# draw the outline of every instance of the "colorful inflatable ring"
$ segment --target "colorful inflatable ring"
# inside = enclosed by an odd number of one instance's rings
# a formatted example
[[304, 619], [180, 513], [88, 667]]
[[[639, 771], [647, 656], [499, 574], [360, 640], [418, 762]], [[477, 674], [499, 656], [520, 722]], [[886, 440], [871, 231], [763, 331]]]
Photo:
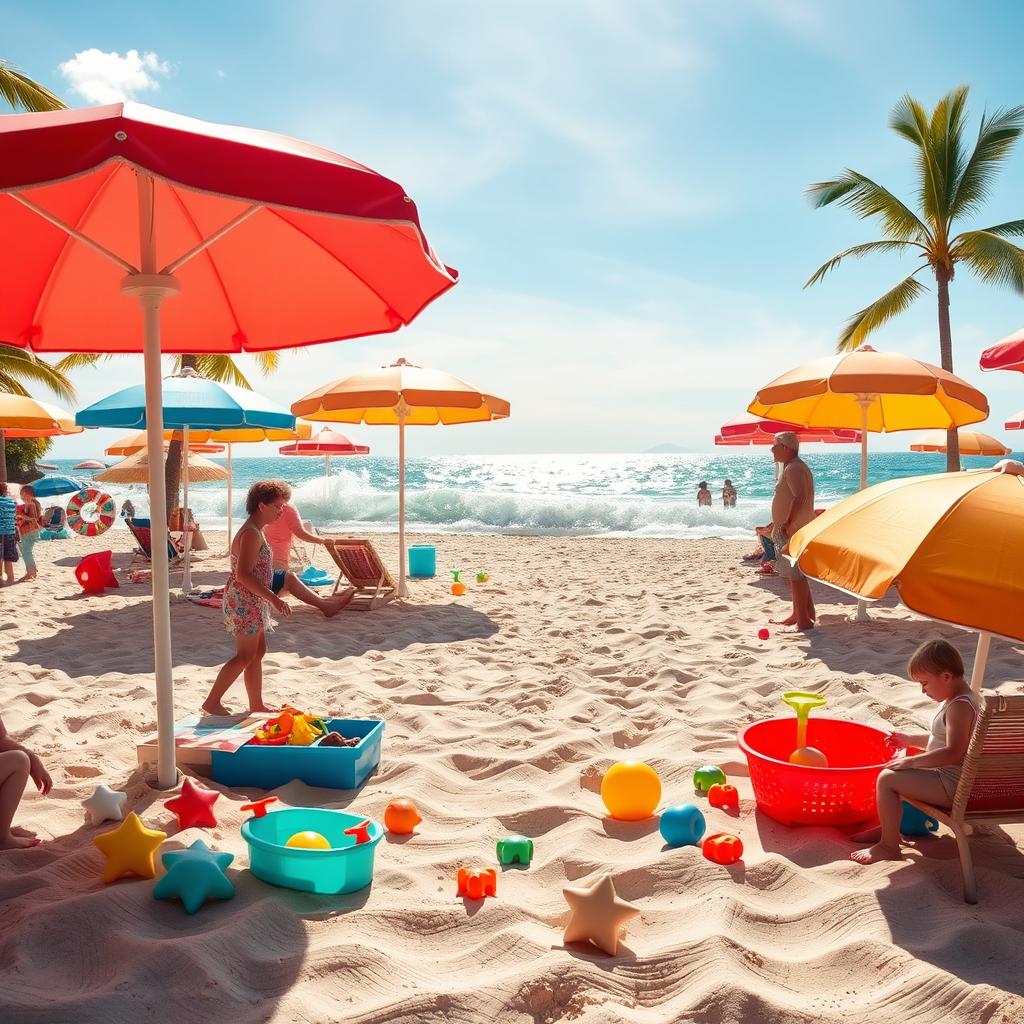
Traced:
[[100, 535], [112, 526], [116, 517], [116, 506], [111, 496], [95, 488], [90, 487], [79, 492], [70, 499], [67, 506], [67, 525], [79, 535], [91, 537]]

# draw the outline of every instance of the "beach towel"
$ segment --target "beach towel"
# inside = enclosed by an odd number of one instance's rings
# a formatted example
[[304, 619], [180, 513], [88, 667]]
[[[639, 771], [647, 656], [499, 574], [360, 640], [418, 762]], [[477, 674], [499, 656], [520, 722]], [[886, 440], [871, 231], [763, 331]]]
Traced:
[[216, 588], [193, 587], [187, 596], [188, 600], [197, 604], [222, 609], [225, 587], [221, 586]]

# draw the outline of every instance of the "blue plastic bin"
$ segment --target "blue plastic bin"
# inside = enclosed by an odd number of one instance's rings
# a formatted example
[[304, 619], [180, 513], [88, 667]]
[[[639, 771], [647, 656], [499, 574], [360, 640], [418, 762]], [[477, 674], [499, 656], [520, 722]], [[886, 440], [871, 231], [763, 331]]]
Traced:
[[320, 740], [308, 746], [269, 746], [247, 743], [234, 752], [215, 751], [211, 752], [211, 776], [216, 781], [228, 786], [272, 789], [297, 779], [311, 786], [344, 789], [357, 789], [379, 764], [384, 722], [379, 720], [359, 720], [333, 719], [328, 722], [328, 729], [349, 737], [358, 736], [362, 739], [356, 747], [320, 747]]
[[428, 578], [436, 576], [436, 553], [434, 545], [421, 544], [408, 547], [408, 576], [415, 578]]
[[[343, 831], [367, 819], [358, 815], [330, 809], [310, 808], [287, 808], [248, 819], [241, 825], [241, 832], [249, 847], [250, 868], [255, 876], [271, 884], [314, 893], [335, 894], [354, 892], [370, 884], [372, 880], [375, 848], [384, 833], [381, 825], [371, 820], [368, 831], [370, 842], [357, 845], [354, 836], [345, 835]], [[286, 847], [286, 842], [293, 834], [307, 830], [321, 833], [331, 845], [332, 849], [324, 850]]]

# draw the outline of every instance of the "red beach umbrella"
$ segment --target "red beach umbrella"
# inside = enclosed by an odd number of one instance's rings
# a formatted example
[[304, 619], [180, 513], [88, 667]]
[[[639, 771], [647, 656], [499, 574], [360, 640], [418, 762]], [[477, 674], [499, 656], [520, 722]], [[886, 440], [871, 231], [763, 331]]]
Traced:
[[[416, 207], [400, 185], [341, 155], [274, 133], [204, 122], [134, 103], [0, 117], [0, 237], [17, 242], [0, 246], [0, 342], [41, 352], [144, 352], [148, 450], [162, 450], [161, 353], [266, 351], [397, 330], [456, 282], [457, 274], [437, 258], [422, 232]], [[174, 784], [173, 699], [166, 549], [153, 545], [154, 648], [159, 746], [158, 780], [161, 787]], [[157, 538], [166, 531], [164, 474], [158, 458], [150, 461], [151, 526]]]
[[324, 497], [327, 501], [327, 483], [330, 471], [330, 460], [332, 456], [367, 455], [370, 451], [368, 446], [355, 444], [339, 432], [325, 427], [313, 437], [282, 446], [279, 450], [279, 455], [288, 456], [324, 457]]
[[1024, 410], [1016, 413], [1004, 423], [1004, 429], [1009, 430], [1019, 430], [1024, 429]]
[[982, 352], [979, 363], [981, 369], [985, 371], [996, 370], [1012, 370], [1024, 372], [1024, 329], [1010, 335]]

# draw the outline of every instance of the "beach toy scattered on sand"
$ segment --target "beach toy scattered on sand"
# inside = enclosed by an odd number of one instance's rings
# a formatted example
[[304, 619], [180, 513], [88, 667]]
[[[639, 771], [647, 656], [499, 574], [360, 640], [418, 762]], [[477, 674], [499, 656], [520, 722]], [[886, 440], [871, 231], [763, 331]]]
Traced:
[[483, 584], [489, 582], [489, 573], [481, 571], [476, 574], [476, 582], [479, 584]]
[[124, 818], [124, 806], [128, 796], [124, 792], [116, 791], [105, 785], [98, 785], [90, 797], [82, 801], [82, 805], [86, 811], [90, 824], [97, 825], [109, 820], [120, 821]]
[[631, 760], [616, 763], [606, 772], [601, 785], [601, 796], [610, 815], [619, 820], [634, 821], [646, 819], [655, 812], [661, 797], [661, 784], [657, 773], [644, 762]]
[[496, 849], [498, 862], [505, 866], [515, 864], [530, 865], [534, 852], [534, 846], [532, 840], [521, 835], [510, 835], [498, 841]]
[[[271, 811], [258, 818], [250, 818], [242, 823], [241, 832], [248, 845], [251, 872], [268, 883], [302, 891], [326, 894], [350, 893], [365, 887], [372, 882], [375, 849], [384, 833], [381, 825], [371, 820], [366, 826], [369, 841], [357, 843], [357, 837], [346, 831], [367, 822], [363, 816], [326, 808], [285, 808]], [[304, 848], [287, 845], [290, 838], [302, 831], [315, 832], [327, 842], [328, 848]]]
[[452, 570], [451, 572], [453, 579], [450, 589], [451, 593], [455, 596], [463, 596], [466, 592], [466, 586], [460, 579], [460, 574], [462, 570]]
[[807, 734], [808, 717], [811, 710], [823, 706], [827, 701], [822, 695], [803, 691], [788, 691], [782, 695], [782, 700], [792, 708], [797, 716], [797, 735], [796, 748], [787, 759], [792, 763], [810, 767], [828, 768], [828, 761], [824, 753], [816, 747], [808, 746], [806, 742]]
[[415, 804], [411, 800], [404, 798], [399, 798], [389, 802], [384, 813], [384, 820], [385, 826], [390, 832], [401, 835], [411, 834], [422, 819]]
[[665, 809], [660, 815], [659, 830], [663, 838], [668, 845], [675, 847], [689, 845], [698, 845], [706, 829], [705, 816], [698, 807], [691, 803], [689, 804], [677, 804]]
[[495, 869], [473, 869], [465, 867], [459, 867], [457, 875], [457, 896], [478, 900], [488, 896], [496, 896], [497, 875]]
[[617, 896], [611, 875], [603, 875], [590, 887], [563, 887], [563, 894], [570, 908], [569, 916], [563, 933], [563, 942], [589, 942], [604, 952], [613, 956], [617, 954], [619, 942], [627, 922], [640, 915], [639, 909]]
[[936, 832], [940, 826], [938, 820], [931, 816], [927, 815], [916, 807], [903, 800], [902, 805], [902, 813], [899, 831], [903, 836], [925, 836]]
[[693, 777], [693, 784], [696, 791], [707, 794], [712, 785], [727, 783], [726, 773], [719, 767], [715, 765], [704, 765], [695, 771]]
[[340, 733], [332, 731], [327, 733], [319, 743], [319, 747], [353, 747], [358, 746], [361, 741], [361, 737], [344, 737]]
[[269, 796], [242, 806], [241, 811], [252, 811], [253, 817], [260, 818], [266, 815], [268, 805], [278, 800], [277, 796]]
[[711, 806], [722, 809], [739, 809], [739, 797], [737, 787], [727, 784], [715, 784], [708, 790], [708, 799]]
[[770, 632], [765, 626], [759, 629], [757, 636], [759, 640], [766, 640], [770, 638]]
[[84, 593], [95, 594], [102, 593], [107, 587], [118, 588], [119, 584], [113, 572], [111, 563], [112, 551], [93, 552], [81, 559], [74, 571], [76, 577]]
[[743, 857], [743, 844], [739, 838], [727, 833], [716, 833], [706, 838], [702, 845], [702, 851], [705, 858], [719, 864], [727, 865], [735, 863]]
[[220, 793], [195, 784], [190, 778], [186, 777], [183, 781], [180, 794], [172, 799], [165, 802], [164, 806], [178, 817], [180, 829], [186, 829], [195, 825], [210, 827], [214, 827], [218, 824], [212, 808], [213, 803], [220, 797]]
[[320, 568], [310, 565], [298, 577], [301, 582], [307, 586], [312, 587], [324, 586], [333, 584], [334, 580], [326, 571]]
[[309, 746], [327, 732], [327, 726], [324, 720], [318, 716], [305, 713], [290, 706], [283, 709], [280, 714], [266, 723], [262, 729], [256, 731], [249, 743], [255, 745], [280, 745]]
[[136, 875], [143, 878], [153, 878], [156, 873], [154, 859], [156, 851], [167, 837], [166, 832], [147, 828], [135, 812], [131, 812], [118, 828], [93, 838], [93, 842], [105, 856], [106, 860], [102, 879], [107, 884], [127, 875]]
[[214, 898], [224, 900], [234, 897], [235, 887], [225, 874], [225, 870], [234, 859], [234, 854], [212, 851], [201, 839], [196, 841], [186, 850], [170, 851], [162, 855], [162, 863], [167, 873], [156, 883], [153, 892], [154, 898], [162, 900], [176, 898], [180, 899], [187, 913], [192, 914], [199, 910], [208, 899]]
[[370, 836], [369, 831], [371, 822], [370, 819], [365, 819], [344, 830], [345, 836], [351, 836], [355, 839], [356, 845], [370, 842]]
[[331, 850], [331, 844], [323, 835], [315, 831], [305, 830], [293, 834], [286, 842], [287, 847], [295, 849], [318, 850]]

